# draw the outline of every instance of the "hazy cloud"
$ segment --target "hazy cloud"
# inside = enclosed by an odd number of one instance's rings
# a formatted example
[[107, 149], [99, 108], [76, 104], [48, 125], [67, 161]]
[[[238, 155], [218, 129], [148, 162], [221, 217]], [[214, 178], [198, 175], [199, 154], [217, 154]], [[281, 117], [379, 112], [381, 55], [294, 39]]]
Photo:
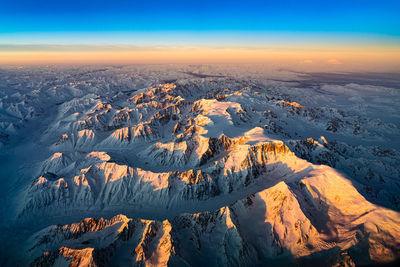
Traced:
[[336, 59], [329, 59], [327, 62], [330, 64], [335, 65], [339, 65], [344, 64], [342, 62]]

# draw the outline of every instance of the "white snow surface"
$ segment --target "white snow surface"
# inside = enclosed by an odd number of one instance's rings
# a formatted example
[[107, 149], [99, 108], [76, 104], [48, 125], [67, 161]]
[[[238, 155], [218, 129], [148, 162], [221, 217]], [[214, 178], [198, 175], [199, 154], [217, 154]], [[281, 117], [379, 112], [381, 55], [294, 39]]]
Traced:
[[300, 74], [287, 71], [264, 71], [262, 67], [174, 65], [81, 67], [32, 67], [0, 69], [0, 133], [0, 154], [2, 187], [1, 228], [3, 242], [0, 265], [69, 266], [120, 266], [133, 265], [160, 266], [216, 266], [324, 264], [331, 266], [348, 266], [394, 262], [400, 257], [400, 130], [399, 111], [400, 90], [385, 83], [366, 85], [353, 73], [353, 83], [317, 80], [318, 74]]

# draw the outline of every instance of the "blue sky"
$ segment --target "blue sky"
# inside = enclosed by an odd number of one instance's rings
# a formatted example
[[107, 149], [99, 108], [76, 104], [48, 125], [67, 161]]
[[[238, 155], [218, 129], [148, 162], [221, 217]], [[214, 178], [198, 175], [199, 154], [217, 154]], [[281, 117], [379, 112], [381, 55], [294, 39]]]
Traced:
[[319, 70], [321, 66], [331, 66], [351, 68], [369, 66], [375, 69], [400, 69], [400, 0], [273, 0], [188, 1], [125, 0], [0, 0], [0, 63], [71, 62], [73, 60], [83, 62], [153, 62], [215, 62], [276, 62], [280, 64], [284, 61], [288, 64], [305, 64]]
[[168, 1], [88, 0], [0, 0], [0, 33], [20, 33], [33, 32], [37, 33], [50, 32], [91, 32], [158, 31], [247, 31], [292, 32], [320, 33], [324, 32], [370, 34], [400, 37], [400, 0], [382, 0], [378, 1], [364, 0], [336, 0], [302, 1], [298, 0], [252, 1]]

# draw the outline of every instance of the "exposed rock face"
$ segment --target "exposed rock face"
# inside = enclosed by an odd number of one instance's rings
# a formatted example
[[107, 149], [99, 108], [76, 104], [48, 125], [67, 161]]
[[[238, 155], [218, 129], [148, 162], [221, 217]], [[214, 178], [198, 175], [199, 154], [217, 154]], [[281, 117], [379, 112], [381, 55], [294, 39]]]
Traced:
[[[119, 164], [112, 161], [110, 156], [102, 152], [93, 153], [85, 156], [76, 155], [75, 162], [81, 162], [78, 166], [74, 164], [50, 169], [54, 172], [50, 179], [46, 174], [40, 175], [27, 191], [25, 207], [20, 216], [35, 210], [52, 212], [54, 207], [60, 207], [72, 211], [86, 205], [94, 210], [108, 209], [116, 205], [140, 205], [175, 206], [185, 201], [206, 200], [216, 196], [226, 194], [243, 189], [266, 176], [277, 171], [275, 166], [280, 160], [289, 161], [291, 165], [298, 160], [282, 142], [264, 143], [252, 146], [239, 144], [227, 154], [203, 169], [194, 169], [186, 171], [154, 172]], [[214, 152], [224, 151], [234, 143], [225, 137], [211, 140], [211, 145], [198, 160], [199, 164], [206, 158], [212, 157]], [[45, 170], [48, 165], [53, 166], [52, 160], [60, 161], [57, 153], [46, 161]], [[292, 174], [291, 168], [278, 170], [283, 176]], [[56, 175], [63, 173], [62, 177]]]
[[[188, 264], [192, 266], [213, 265], [240, 265], [244, 263], [251, 265], [279, 261], [286, 264], [292, 264], [298, 259], [307, 262], [311, 255], [327, 250], [323, 262], [327, 264], [346, 264], [353, 267], [353, 258], [364, 264], [375, 262], [389, 262], [398, 256], [399, 242], [400, 218], [399, 214], [367, 202], [352, 186], [348, 181], [333, 171], [320, 167], [311, 172], [311, 176], [300, 181], [288, 184], [281, 182], [270, 188], [249, 196], [227, 207], [223, 207], [217, 210], [193, 214], [183, 214], [164, 222], [128, 219], [121, 215], [108, 220], [85, 219], [81, 223], [62, 226], [49, 227], [35, 235], [31, 250], [38, 254], [50, 248], [61, 247], [51, 252], [46, 252], [33, 262], [37, 265], [44, 263], [51, 265], [60, 257], [71, 261], [71, 265], [84, 261], [85, 266], [116, 262], [123, 251], [130, 251], [131, 255], [126, 255], [124, 264], [159, 266]], [[97, 248], [78, 248], [87, 242], [102, 245]], [[367, 244], [369, 250], [361, 252]], [[90, 241], [82, 241], [90, 237]], [[64, 247], [67, 243], [71, 248]]]
[[139, 124], [141, 125], [130, 127], [126, 127], [116, 130], [106, 139], [102, 143], [103, 146], [124, 146], [140, 141], [150, 141], [156, 139], [158, 136], [158, 134], [152, 130], [152, 129], [149, 125]]
[[[47, 226], [26, 241], [28, 257], [33, 266], [127, 266], [207, 266], [306, 265], [349, 266], [391, 262], [400, 256], [400, 229], [399, 200], [400, 155], [396, 149], [369, 145], [382, 143], [399, 134], [397, 126], [332, 107], [319, 106], [304, 98], [294, 98], [281, 89], [281, 82], [273, 82], [269, 88], [230, 77], [190, 79], [184, 78], [173, 83], [168, 82], [150, 86], [149, 80], [134, 88], [114, 85], [108, 82], [76, 82], [59, 85], [45, 84], [49, 91], [39, 93], [60, 100], [50, 108], [54, 115], [47, 118], [43, 132], [36, 138], [49, 149], [41, 152], [30, 184], [21, 195], [17, 222], [22, 224], [34, 221]], [[21, 125], [23, 120], [32, 120], [43, 110], [17, 100], [32, 97], [38, 93], [15, 95], [0, 103], [0, 118], [9, 118], [0, 122], [0, 143], [5, 142]], [[47, 225], [71, 221], [70, 215], [75, 218], [96, 217], [65, 225]]]

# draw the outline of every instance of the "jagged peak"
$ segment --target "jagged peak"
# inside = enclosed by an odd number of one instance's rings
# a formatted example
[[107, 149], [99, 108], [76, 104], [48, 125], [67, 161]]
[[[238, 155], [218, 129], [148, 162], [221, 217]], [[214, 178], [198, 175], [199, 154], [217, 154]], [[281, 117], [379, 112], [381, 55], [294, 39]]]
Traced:
[[97, 159], [103, 161], [109, 161], [111, 158], [107, 152], [101, 151], [95, 151], [88, 153], [86, 156], [87, 159], [94, 158], [92, 159]]
[[[127, 218], [125, 215], [120, 214], [115, 216], [110, 219], [106, 219], [102, 218], [98, 219], [94, 218], [86, 218], [82, 220], [78, 223], [74, 223], [62, 226], [56, 226], [56, 229], [60, 227], [62, 227], [63, 231], [67, 231], [75, 235], [80, 235], [84, 233], [90, 232], [94, 232], [102, 230], [105, 228], [109, 227], [117, 223], [121, 223], [121, 221], [124, 225], [130, 221], [132, 220]], [[118, 232], [120, 232], [119, 229]]]
[[328, 143], [325, 137], [324, 136], [320, 136], [320, 138], [318, 140], [319, 143], [323, 145], [329, 144]]
[[99, 102], [92, 107], [92, 109], [87, 112], [87, 115], [90, 115], [95, 114], [101, 111], [102, 112], [107, 112], [107, 111], [112, 109], [112, 108], [111, 104]]
[[219, 212], [225, 216], [225, 225], [229, 228], [233, 228], [237, 230], [237, 228], [234, 222], [232, 216], [234, 216], [230, 213], [232, 213], [229, 207], [222, 207]]
[[55, 152], [57, 153], [54, 153], [50, 159], [51, 161], [57, 159], [61, 158], [63, 155], [63, 153], [59, 152]]
[[172, 228], [171, 224], [166, 220], [161, 223], [157, 222], [152, 222], [148, 224], [143, 232], [142, 238], [138, 245], [134, 251], [136, 258], [136, 262], [144, 263], [148, 266], [167, 266], [168, 263], [171, 257], [174, 253], [174, 248], [172, 242], [172, 238], [170, 233]]
[[105, 139], [101, 144], [105, 146], [112, 145], [131, 143], [136, 142], [140, 140], [149, 140], [157, 138], [158, 136], [157, 132], [149, 125], [146, 123], [140, 123], [134, 126], [129, 126], [118, 129], [112, 132], [110, 136]]
[[192, 107], [191, 112], [201, 112], [202, 115], [214, 115], [224, 117], [228, 115], [229, 115], [228, 109], [232, 109], [236, 111], [238, 113], [244, 113], [244, 111], [239, 103], [235, 102], [225, 101], [226, 102], [221, 102], [215, 99], [201, 99], [194, 102]]
[[163, 98], [167, 100], [171, 100], [175, 98], [174, 96], [169, 95], [176, 86], [172, 84], [160, 84], [158, 85], [150, 88], [146, 91], [145, 92], [141, 92], [128, 99], [129, 102], [136, 104], [140, 104], [145, 102], [149, 102], [157, 98]]
[[284, 105], [296, 108], [304, 108], [304, 106], [296, 102], [292, 102], [281, 100], [280, 103], [284, 104]]

